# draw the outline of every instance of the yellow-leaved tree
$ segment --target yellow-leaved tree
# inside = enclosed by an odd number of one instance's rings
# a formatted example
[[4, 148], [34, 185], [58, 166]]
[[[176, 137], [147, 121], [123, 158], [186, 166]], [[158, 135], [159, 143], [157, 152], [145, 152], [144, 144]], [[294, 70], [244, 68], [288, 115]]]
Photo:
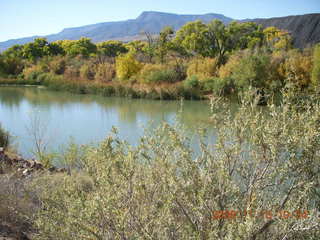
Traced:
[[119, 55], [116, 59], [116, 74], [118, 79], [121, 80], [128, 80], [139, 72], [143, 66], [143, 64], [136, 60], [133, 53], [129, 52], [130, 53]]

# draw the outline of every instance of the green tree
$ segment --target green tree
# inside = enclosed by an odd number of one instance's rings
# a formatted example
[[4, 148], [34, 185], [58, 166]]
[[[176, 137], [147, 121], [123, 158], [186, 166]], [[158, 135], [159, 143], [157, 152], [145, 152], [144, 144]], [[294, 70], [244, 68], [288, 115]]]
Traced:
[[228, 43], [230, 49], [239, 50], [250, 48], [258, 47], [262, 46], [264, 34], [263, 35], [262, 27], [252, 22], [241, 23], [234, 21], [228, 25], [227, 30], [229, 36]]
[[161, 64], [162, 62], [163, 64], [165, 57], [170, 49], [172, 49], [172, 47], [171, 40], [174, 33], [174, 30], [171, 28], [173, 27], [166, 27], [162, 29], [159, 35], [156, 48], [156, 54], [160, 60]]
[[99, 55], [110, 57], [116, 57], [121, 54], [123, 53], [127, 53], [128, 51], [128, 50], [122, 42], [118, 41], [111, 40], [109, 41], [102, 42], [97, 44], [97, 51]]
[[208, 50], [209, 42], [207, 36], [208, 29], [207, 25], [198, 20], [199, 21], [190, 22], [185, 25], [179, 30], [177, 32], [174, 41], [175, 45], [179, 45], [185, 49], [188, 54], [193, 55], [200, 55], [206, 57], [208, 56]]
[[208, 25], [208, 30], [207, 35], [209, 40], [208, 49], [208, 55], [211, 57], [218, 57], [218, 63], [219, 65], [223, 63], [224, 63], [224, 58], [226, 53], [232, 49], [232, 46], [229, 44], [230, 40], [229, 42], [230, 35], [229, 35], [225, 26], [222, 21], [216, 20], [212, 20]]
[[35, 42], [28, 43], [23, 46], [23, 57], [29, 60], [34, 61], [35, 61], [43, 57], [43, 56], [47, 56], [50, 55], [50, 51], [49, 44], [45, 38], [38, 38], [33, 41]]
[[93, 44], [89, 38], [82, 38], [79, 40], [67, 40], [59, 41], [56, 43], [60, 44], [64, 51], [65, 51], [66, 55], [73, 56], [75, 56], [80, 55], [84, 57], [88, 57], [92, 54], [96, 53], [97, 49], [97, 47], [94, 43]]

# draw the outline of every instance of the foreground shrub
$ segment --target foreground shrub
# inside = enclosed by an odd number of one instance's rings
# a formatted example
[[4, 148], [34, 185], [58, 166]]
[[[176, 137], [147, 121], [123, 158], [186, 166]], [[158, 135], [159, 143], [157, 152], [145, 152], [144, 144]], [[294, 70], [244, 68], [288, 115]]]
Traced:
[[[237, 112], [231, 114], [229, 106], [224, 104], [217, 99], [212, 99], [212, 124], [217, 130], [215, 144], [207, 145], [204, 129], [200, 130], [200, 153], [195, 156], [190, 145], [191, 141], [183, 132], [181, 127], [164, 124], [141, 138], [138, 146], [131, 146], [117, 137], [116, 129], [97, 147], [90, 147], [80, 160], [81, 171], [86, 177], [83, 184], [66, 177], [61, 179], [59, 187], [44, 187], [41, 198], [42, 205], [36, 223], [39, 232], [38, 239], [257, 239], [316, 239], [320, 228], [318, 218], [313, 211], [320, 211], [319, 182], [319, 167], [320, 135], [319, 120], [320, 110], [319, 99], [303, 100], [297, 105], [292, 105], [286, 97], [278, 108], [270, 103], [267, 113], [263, 114], [250, 95], [242, 100], [242, 104]], [[290, 217], [285, 217], [284, 212], [290, 213]], [[304, 106], [303, 112], [299, 106]]]
[[29, 180], [19, 178], [15, 174], [11, 173], [9, 174], [0, 174], [0, 233], [2, 237], [7, 231], [7, 236], [11, 237], [7, 239], [28, 239], [26, 233], [34, 232], [34, 229], [32, 225], [33, 219], [34, 214], [37, 208], [36, 196], [32, 190], [31, 192], [28, 188]]

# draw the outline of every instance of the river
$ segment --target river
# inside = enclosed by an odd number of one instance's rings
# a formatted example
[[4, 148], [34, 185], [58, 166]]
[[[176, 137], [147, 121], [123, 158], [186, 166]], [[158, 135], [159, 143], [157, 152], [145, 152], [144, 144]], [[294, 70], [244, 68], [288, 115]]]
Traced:
[[209, 141], [214, 143], [214, 130], [209, 121], [210, 113], [209, 101], [161, 101], [142, 99], [134, 99], [106, 97], [87, 95], [80, 95], [63, 92], [57, 92], [37, 87], [20, 87], [4, 86], [0, 88], [0, 122], [5, 129], [8, 130], [13, 137], [13, 145], [17, 149], [18, 153], [27, 158], [34, 158], [35, 142], [35, 134], [38, 134], [37, 139], [42, 139], [42, 146], [46, 146], [46, 152], [61, 151], [71, 141], [80, 144], [96, 144], [105, 138], [109, 133], [113, 126], [118, 128], [120, 138], [126, 140], [134, 145], [138, 143], [139, 137], [143, 135], [145, 129], [154, 128], [164, 121], [174, 124], [178, 116], [179, 120], [184, 126], [192, 140], [192, 145], [196, 149], [197, 136], [196, 131], [200, 126], [209, 129]]

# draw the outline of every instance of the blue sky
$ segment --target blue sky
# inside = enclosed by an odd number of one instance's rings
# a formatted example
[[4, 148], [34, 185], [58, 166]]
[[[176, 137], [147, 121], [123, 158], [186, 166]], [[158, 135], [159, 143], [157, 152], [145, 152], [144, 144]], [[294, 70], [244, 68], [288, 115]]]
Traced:
[[38, 35], [44, 35], [58, 32], [67, 27], [73, 27], [102, 22], [123, 20], [135, 18], [143, 11], [158, 11], [185, 14], [219, 13], [236, 19], [253, 18], [261, 17], [263, 18], [311, 13], [320, 13], [320, 0], [216, 0], [117, 0], [14, 0], [0, 0], [0, 41], [16, 38]]

